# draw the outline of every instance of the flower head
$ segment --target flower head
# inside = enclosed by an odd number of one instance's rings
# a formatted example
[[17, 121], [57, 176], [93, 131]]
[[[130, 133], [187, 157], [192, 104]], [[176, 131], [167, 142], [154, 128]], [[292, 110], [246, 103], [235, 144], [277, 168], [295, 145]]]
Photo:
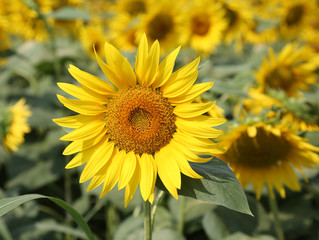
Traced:
[[312, 168], [319, 165], [319, 158], [317, 154], [319, 148], [305, 142], [307, 140], [300, 137], [283, 125], [272, 126], [262, 122], [260, 122], [250, 125], [241, 125], [233, 129], [221, 138], [221, 144], [227, 151], [218, 157], [229, 163], [236, 176], [244, 188], [252, 182], [253, 188], [257, 193], [257, 198], [260, 198], [263, 187], [266, 184], [272, 197], [274, 196], [273, 187], [277, 190], [281, 197], [285, 198], [285, 186], [294, 191], [300, 190], [300, 186], [294, 168], [296, 168], [303, 174], [302, 167]]
[[2, 143], [6, 150], [11, 151], [17, 151], [19, 146], [24, 142], [24, 135], [29, 132], [30, 132], [30, 128], [28, 124], [27, 125], [27, 120], [31, 113], [29, 110], [29, 106], [25, 104], [26, 99], [20, 99], [17, 103], [9, 108], [4, 112], [0, 116], [0, 136]]
[[105, 51], [106, 63], [96, 56], [100, 67], [111, 84], [95, 76], [85, 72], [73, 66], [69, 67], [69, 73], [83, 86], [77, 86], [65, 83], [58, 83], [60, 88], [79, 100], [68, 99], [59, 95], [57, 96], [64, 106], [80, 114], [53, 120], [59, 125], [76, 129], [61, 138], [66, 141], [73, 141], [63, 152], [67, 155], [79, 152], [68, 164], [67, 169], [86, 164], [81, 175], [80, 183], [91, 179], [88, 190], [94, 189], [103, 183], [102, 197], [118, 183], [119, 190], [125, 187], [125, 206], [129, 203], [139, 184], [142, 197], [146, 201], [153, 202], [155, 182], [158, 175], [167, 189], [174, 197], [178, 198], [177, 189], [181, 189], [181, 173], [193, 178], [202, 178], [190, 166], [188, 161], [197, 162], [204, 162], [210, 159], [198, 157], [195, 153], [204, 153], [208, 154], [221, 153], [217, 144], [208, 139], [219, 136], [222, 132], [211, 127], [223, 123], [224, 119], [211, 117], [202, 115], [210, 110], [214, 106], [214, 102], [200, 103], [192, 103], [200, 94], [210, 89], [213, 83], [194, 84], [198, 74], [199, 58], [173, 73], [174, 64], [180, 48], [175, 49], [159, 64], [160, 48], [158, 41], [154, 42], [149, 50], [145, 34], [139, 44], [134, 71], [127, 59], [123, 57], [117, 49], [108, 43], [105, 43]]

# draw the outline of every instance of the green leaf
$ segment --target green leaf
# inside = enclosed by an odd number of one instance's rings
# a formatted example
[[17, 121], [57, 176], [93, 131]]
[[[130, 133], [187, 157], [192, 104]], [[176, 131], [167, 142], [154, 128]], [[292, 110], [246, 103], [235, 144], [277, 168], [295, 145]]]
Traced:
[[57, 9], [59, 10], [54, 11], [47, 15], [47, 17], [52, 17], [56, 20], [76, 20], [80, 19], [85, 21], [89, 21], [90, 20], [90, 16], [86, 13], [78, 9], [70, 7], [64, 7], [62, 8]]
[[90, 240], [94, 240], [94, 237], [88, 225], [83, 218], [77, 211], [64, 201], [60, 199], [52, 197], [50, 197], [38, 194], [26, 194], [28, 195], [24, 195], [16, 197], [1, 199], [0, 202], [0, 217], [22, 204], [32, 200], [44, 198], [48, 199], [64, 209], [65, 210], [71, 215], [73, 219], [81, 228], [84, 232], [88, 238]]
[[137, 240], [141, 239], [141, 235], [140, 237], [141, 231], [143, 234], [143, 228], [144, 224], [143, 219], [142, 217], [135, 217], [131, 216], [131, 217], [126, 218], [119, 226], [114, 236], [114, 240], [129, 240], [127, 239], [133, 240]]
[[203, 228], [209, 239], [213, 240], [224, 239], [227, 234], [228, 233], [227, 228], [220, 217], [212, 211], [209, 211], [204, 217], [202, 221]]
[[[240, 184], [233, 173], [228, 166], [228, 165], [221, 160], [215, 158], [215, 159], [210, 161], [206, 163], [190, 163], [191, 167], [200, 175], [203, 176], [203, 179], [195, 179], [182, 175], [182, 183], [181, 190], [179, 190], [179, 195], [182, 195], [223, 206], [233, 210], [247, 214], [252, 215], [252, 214], [249, 208], [246, 196]], [[158, 183], [158, 187], [164, 190], [166, 190], [161, 182], [157, 181]]]
[[164, 240], [162, 239], [169, 240], [185, 240], [185, 239], [182, 235], [177, 232], [172, 230], [172, 229], [167, 228], [163, 228], [163, 229], [156, 231], [153, 234], [153, 240]]

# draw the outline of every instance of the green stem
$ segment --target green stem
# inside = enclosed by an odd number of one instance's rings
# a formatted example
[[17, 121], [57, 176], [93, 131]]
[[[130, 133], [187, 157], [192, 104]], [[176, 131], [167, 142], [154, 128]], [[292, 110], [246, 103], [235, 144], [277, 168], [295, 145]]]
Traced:
[[186, 202], [186, 198], [182, 196], [180, 196], [180, 204], [178, 224], [178, 233], [183, 234], [184, 224], [185, 210]]
[[152, 235], [151, 212], [151, 203], [148, 201], [146, 201], [144, 205], [144, 224], [145, 240], [150, 240], [152, 239]]
[[156, 197], [153, 204], [151, 214], [151, 229], [153, 230], [154, 228], [155, 216], [158, 205], [164, 197], [165, 196], [165, 192], [158, 189], [157, 190], [155, 195]]
[[276, 199], [271, 197], [271, 196], [269, 193], [268, 196], [270, 208], [273, 214], [274, 218], [274, 222], [277, 235], [278, 240], [284, 240], [284, 235], [281, 223], [279, 217], [279, 212]]

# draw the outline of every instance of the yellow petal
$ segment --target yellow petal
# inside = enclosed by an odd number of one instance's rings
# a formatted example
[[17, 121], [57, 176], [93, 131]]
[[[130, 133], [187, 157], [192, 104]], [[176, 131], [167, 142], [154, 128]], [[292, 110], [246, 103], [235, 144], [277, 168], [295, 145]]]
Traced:
[[248, 126], [247, 129], [247, 133], [250, 138], [255, 138], [257, 134], [257, 130], [256, 126]]
[[60, 82], [56, 84], [62, 89], [62, 90], [75, 97], [81, 100], [85, 100], [90, 101], [97, 102], [101, 104], [104, 104], [108, 102], [108, 98], [105, 96], [91, 91], [87, 88], [85, 88], [73, 85], [74, 84], [62, 83]]
[[157, 173], [156, 168], [153, 167], [156, 166], [153, 162], [154, 162], [154, 159], [152, 155], [143, 153], [141, 157], [138, 157], [141, 169], [141, 175], [140, 188], [141, 194], [145, 202], [146, 201], [147, 201], [152, 191], [152, 189], [154, 189], [156, 178], [154, 178], [154, 171], [156, 175]]
[[104, 173], [105, 177], [104, 178], [104, 183], [100, 198], [106, 194], [115, 186], [119, 179], [120, 174], [123, 163], [124, 158], [126, 154], [124, 150], [120, 151], [116, 148], [110, 160], [109, 161]]
[[169, 153], [167, 151], [167, 147], [163, 147], [160, 151], [155, 153], [155, 160], [158, 172], [158, 174], [162, 182], [166, 188], [172, 195], [175, 199], [178, 199], [177, 188], [179, 188], [180, 190], [181, 185], [181, 181], [180, 170], [178, 165], [176, 161], [171, 161]]
[[155, 80], [156, 79], [159, 62], [160, 53], [160, 49], [158, 41], [156, 40], [153, 44], [150, 49], [149, 54], [147, 58], [145, 63], [145, 67], [143, 73], [139, 76], [139, 80], [140, 84], [145, 86], [147, 87], [151, 85]]
[[60, 95], [57, 95], [57, 96], [59, 100], [63, 105], [71, 110], [79, 113], [85, 115], [98, 115], [105, 112], [106, 111], [106, 107], [100, 104], [94, 102], [88, 101], [78, 100], [68, 99]]
[[119, 190], [123, 188], [127, 185], [134, 173], [137, 163], [136, 155], [135, 155], [133, 151], [132, 151], [128, 153], [127, 153], [124, 159], [123, 164], [120, 175], [119, 179], [118, 188]]
[[209, 126], [201, 125], [198, 124], [198, 122], [194, 122], [185, 120], [181, 118], [176, 118], [175, 124], [176, 124], [177, 129], [178, 129], [183, 132], [185, 132], [195, 137], [206, 138], [215, 138], [221, 135], [224, 132], [221, 130], [215, 129]]
[[203, 93], [210, 89], [213, 85], [215, 83], [211, 82], [206, 82], [208, 83], [202, 83], [193, 85], [189, 90], [182, 95], [176, 97], [170, 98], [169, 97], [169, 102], [173, 105], [189, 102], [191, 102], [194, 100]]
[[105, 53], [106, 63], [113, 71], [117, 76], [117, 80], [118, 79], [122, 80], [122, 84], [126, 87], [131, 86], [135, 86], [136, 84], [136, 77], [134, 72], [130, 64], [126, 58], [112, 45], [106, 42], [105, 45]]
[[193, 118], [184, 118], [183, 121], [186, 121], [195, 123], [203, 127], [208, 127], [217, 126], [222, 124], [227, 121], [225, 120], [227, 119], [223, 118], [214, 117], [203, 115], [198, 116]]
[[70, 65], [68, 71], [69, 69], [70, 74], [83, 86], [87, 87], [96, 92], [103, 95], [107, 96], [111, 96], [115, 94], [116, 92], [114, 88], [105, 81], [93, 75], [83, 71], [76, 67], [72, 65]]
[[175, 64], [175, 61], [180, 50], [180, 47], [178, 47], [172, 52], [160, 63], [157, 76], [156, 79], [152, 85], [154, 89], [160, 87], [167, 82], [167, 81], [171, 75]]
[[144, 33], [141, 39], [139, 44], [137, 53], [136, 57], [135, 68], [136, 75], [138, 78], [139, 83], [143, 77], [146, 67], [146, 61], [148, 57], [148, 46], [147, 39], [145, 33]]
[[88, 180], [94, 176], [109, 160], [112, 155], [114, 148], [114, 144], [113, 142], [109, 142], [107, 137], [104, 137], [100, 142], [99, 147], [96, 148], [94, 154], [93, 152], [93, 156], [89, 159], [84, 168], [81, 175], [80, 179], [80, 183], [84, 182]]
[[174, 113], [178, 116], [184, 118], [188, 118], [195, 117], [207, 112], [214, 106], [215, 102], [209, 102], [205, 103], [186, 103], [178, 105], [174, 108]]
[[196, 173], [191, 167], [188, 161], [187, 162], [187, 157], [183, 152], [177, 151], [177, 147], [174, 142], [171, 141], [170, 146], [168, 149], [169, 156], [171, 156], [171, 161], [176, 161], [180, 169], [181, 173], [192, 178], [198, 179], [203, 178], [203, 177]]
[[74, 141], [66, 147], [64, 151], [63, 150], [63, 155], [70, 155], [80, 151], [82, 151], [94, 146], [106, 135], [107, 130], [105, 127], [97, 136], [91, 139], [85, 140], [78, 140]]
[[54, 122], [60, 126], [64, 127], [73, 128], [77, 128], [87, 124], [95, 120], [96, 119], [102, 119], [104, 115], [104, 114], [99, 115], [95, 116], [88, 116], [79, 114], [79, 115], [64, 117], [62, 118], [52, 119]]
[[138, 185], [140, 181], [141, 175], [139, 163], [137, 161], [136, 167], [134, 171], [133, 175], [129, 182], [126, 186], [125, 191], [125, 207], [126, 207], [134, 195], [138, 186]]
[[101, 120], [95, 120], [88, 124], [80, 127], [76, 129], [71, 132], [60, 138], [60, 140], [69, 141], [81, 140], [85, 140], [93, 138], [100, 134], [103, 129], [104, 129], [105, 125], [105, 121]]

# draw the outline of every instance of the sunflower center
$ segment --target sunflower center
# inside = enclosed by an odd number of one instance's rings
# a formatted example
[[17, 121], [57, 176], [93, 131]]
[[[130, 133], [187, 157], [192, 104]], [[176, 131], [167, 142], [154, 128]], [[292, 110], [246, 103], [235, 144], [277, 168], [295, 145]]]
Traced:
[[234, 11], [231, 9], [227, 7], [225, 7], [226, 12], [225, 15], [226, 19], [228, 19], [228, 27], [229, 29], [235, 26], [236, 25], [239, 18], [238, 14]]
[[233, 142], [231, 146], [225, 154], [226, 159], [232, 163], [246, 166], [255, 168], [259, 168], [270, 167], [279, 164], [287, 158], [293, 148], [292, 144], [283, 136], [279, 137], [267, 131], [262, 127], [257, 127], [257, 134], [255, 138], [250, 138], [247, 134], [247, 132], [242, 133], [242, 134], [237, 140]]
[[131, 1], [127, 4], [126, 9], [126, 10], [131, 16], [135, 16], [139, 14], [139, 13], [143, 13], [146, 12], [146, 8], [145, 3], [144, 1], [137, 0], [135, 1]]
[[285, 19], [286, 24], [289, 26], [294, 25], [300, 22], [304, 14], [304, 10], [302, 6], [300, 5], [295, 5], [297, 6], [293, 6], [288, 13]]
[[286, 91], [287, 92], [289, 90], [294, 79], [294, 75], [292, 71], [289, 67], [279, 67], [281, 68], [276, 68], [270, 72], [268, 76], [266, 78], [266, 83], [270, 88], [277, 89], [281, 89]]
[[137, 154], [147, 153], [151, 154], [156, 152], [169, 143], [176, 129], [175, 122], [175, 115], [173, 112], [173, 108], [166, 98], [165, 99], [160, 91], [141, 86], [136, 86], [131, 88], [120, 90], [117, 95], [113, 97], [107, 105], [106, 120], [106, 125], [110, 138], [118, 147], [127, 151], [127, 152], [132, 151]]
[[173, 27], [173, 21], [172, 17], [168, 14], [161, 13], [157, 15], [149, 22], [148, 27], [148, 33], [151, 38], [155, 40], [156, 39], [161, 40], [163, 39], [172, 31]]
[[210, 23], [207, 15], [203, 14], [201, 15], [197, 15], [192, 18], [191, 29], [194, 34], [202, 36], [207, 34], [210, 28]]

